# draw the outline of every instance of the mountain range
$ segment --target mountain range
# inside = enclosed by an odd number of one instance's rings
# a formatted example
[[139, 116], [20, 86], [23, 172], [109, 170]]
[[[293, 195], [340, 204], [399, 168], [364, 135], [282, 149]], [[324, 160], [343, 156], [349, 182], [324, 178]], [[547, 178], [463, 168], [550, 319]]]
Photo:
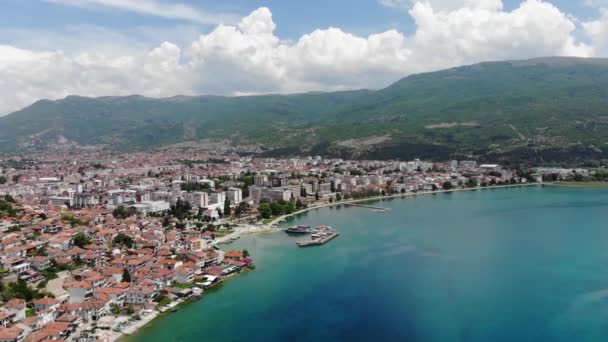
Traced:
[[204, 139], [221, 140], [237, 146], [255, 144], [264, 146], [266, 156], [319, 155], [352, 158], [379, 159], [466, 159], [470, 158], [507, 163], [538, 163], [581, 162], [608, 158], [608, 59], [587, 59], [553, 57], [519, 61], [489, 62], [439, 71], [408, 76], [384, 89], [286, 95], [268, 95], [233, 97], [211, 96], [180, 96], [159, 99], [136, 96], [95, 98], [72, 96], [59, 100], [41, 100], [28, 107], [0, 118], [0, 150], [7, 152], [42, 149], [63, 144], [99, 145], [118, 150], [154, 148]]

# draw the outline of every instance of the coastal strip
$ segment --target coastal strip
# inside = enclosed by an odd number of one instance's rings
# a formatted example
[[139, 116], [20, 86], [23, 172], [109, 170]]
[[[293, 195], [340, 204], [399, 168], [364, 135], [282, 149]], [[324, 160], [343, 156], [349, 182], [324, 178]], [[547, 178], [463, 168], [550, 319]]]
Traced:
[[378, 196], [360, 199], [340, 201], [311, 206], [294, 212], [292, 213], [283, 215], [276, 218], [269, 222], [264, 228], [269, 229], [274, 226], [287, 219], [288, 218], [302, 214], [312, 210], [330, 207], [341, 206], [351, 204], [362, 203], [382, 200], [387, 199], [402, 198], [436, 194], [469, 191], [497, 189], [512, 188], [536, 186], [543, 186], [543, 183], [525, 183], [523, 184], [499, 185], [493, 186], [457, 189], [444, 190], [402, 193], [398, 194], [382, 196]]

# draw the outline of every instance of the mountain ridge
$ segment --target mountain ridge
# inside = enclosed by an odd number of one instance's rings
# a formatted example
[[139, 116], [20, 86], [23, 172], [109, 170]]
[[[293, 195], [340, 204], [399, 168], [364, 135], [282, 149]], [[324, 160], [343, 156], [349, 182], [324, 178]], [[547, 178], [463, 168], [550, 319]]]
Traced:
[[57, 136], [81, 145], [104, 145], [117, 149], [137, 149], [163, 146], [202, 139], [229, 139], [235, 144], [262, 144], [272, 150], [269, 155], [288, 155], [312, 153], [359, 158], [466, 158], [471, 157], [510, 162], [571, 161], [608, 158], [604, 149], [608, 128], [608, 59], [584, 59], [569, 57], [545, 57], [518, 61], [493, 61], [407, 76], [383, 89], [241, 96], [235, 97], [205, 95], [150, 98], [139, 95], [97, 97], [70, 96], [60, 100], [40, 100], [30, 106], [0, 118], [0, 144], [3, 150], [43, 149], [58, 142]]

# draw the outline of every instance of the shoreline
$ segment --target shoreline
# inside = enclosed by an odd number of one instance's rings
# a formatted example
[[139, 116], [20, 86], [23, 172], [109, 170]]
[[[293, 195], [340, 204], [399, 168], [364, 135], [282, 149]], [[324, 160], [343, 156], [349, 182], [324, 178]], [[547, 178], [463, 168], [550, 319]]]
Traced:
[[459, 192], [470, 191], [496, 189], [524, 187], [537, 186], [543, 186], [545, 183], [526, 183], [522, 184], [499, 185], [483, 187], [443, 190], [419, 192], [415, 193], [411, 192], [407, 193], [402, 193], [391, 195], [370, 197], [368, 198], [358, 199], [328, 203], [313, 206], [293, 212], [294, 213], [283, 215], [274, 219], [264, 226], [268, 229], [276, 229], [271, 227], [291, 217], [305, 213], [312, 210], [337, 206], [344, 205], [353, 204], [371, 201], [377, 201], [385, 199], [389, 199], [411, 197], [415, 197], [421, 195], [431, 195], [435, 194]]
[[[518, 184], [495, 186], [482, 187], [458, 189], [430, 191], [414, 193], [403, 193], [385, 196], [380, 196], [322, 204], [299, 210], [290, 214], [283, 215], [274, 219], [266, 225], [254, 224], [249, 228], [245, 230], [235, 232], [213, 241], [213, 245], [226, 241], [234, 237], [240, 237], [240, 235], [268, 232], [275, 232], [281, 230], [273, 226], [288, 218], [302, 214], [312, 210], [332, 207], [336, 206], [388, 199], [415, 197], [419, 195], [429, 195], [468, 191], [524, 187], [537, 186], [543, 186], [543, 183], [530, 183], [526, 184]], [[170, 314], [170, 308], [188, 304], [188, 299], [180, 299], [168, 305], [168, 308], [162, 312], [155, 311], [145, 316], [138, 322], [121, 332], [113, 332], [118, 335], [108, 337], [110, 342], [128, 341], [128, 338], [139, 332], [140, 330], [154, 321], [161, 318], [163, 314]], [[222, 284], [226, 280], [234, 277], [240, 273], [230, 275], [217, 285]], [[204, 297], [204, 292], [198, 297], [192, 300], [198, 300]]]
[[238, 272], [227, 275], [225, 278], [209, 287], [199, 295], [186, 298], [180, 298], [163, 307], [161, 311], [155, 309], [152, 313], [148, 314], [139, 321], [120, 332], [111, 331], [113, 332], [112, 336], [106, 336], [108, 342], [130, 342], [129, 338], [138, 333], [143, 328], [149, 325], [158, 319], [161, 319], [163, 316], [173, 314], [172, 309], [193, 303], [202, 299], [207, 291], [218, 291], [226, 282], [235, 280], [243, 273], [253, 271], [249, 268]]
[[567, 182], [564, 181], [560, 182], [543, 183], [544, 185], [545, 186], [549, 187], [572, 188], [604, 188], [608, 187], [608, 182], [592, 181], [594, 182]]

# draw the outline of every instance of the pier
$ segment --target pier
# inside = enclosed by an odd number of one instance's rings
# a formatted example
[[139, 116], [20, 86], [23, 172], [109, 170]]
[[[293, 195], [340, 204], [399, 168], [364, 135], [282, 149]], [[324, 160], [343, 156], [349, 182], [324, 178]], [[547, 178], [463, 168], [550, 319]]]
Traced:
[[344, 203], [344, 205], [348, 206], [352, 206], [357, 207], [371, 209], [375, 211], [380, 211], [384, 212], [392, 210], [389, 208], [379, 207], [368, 205], [353, 203]]
[[339, 236], [340, 234], [339, 232], [335, 231], [321, 238], [305, 241], [297, 242], [298, 247], [306, 247], [322, 245], [326, 243]]

